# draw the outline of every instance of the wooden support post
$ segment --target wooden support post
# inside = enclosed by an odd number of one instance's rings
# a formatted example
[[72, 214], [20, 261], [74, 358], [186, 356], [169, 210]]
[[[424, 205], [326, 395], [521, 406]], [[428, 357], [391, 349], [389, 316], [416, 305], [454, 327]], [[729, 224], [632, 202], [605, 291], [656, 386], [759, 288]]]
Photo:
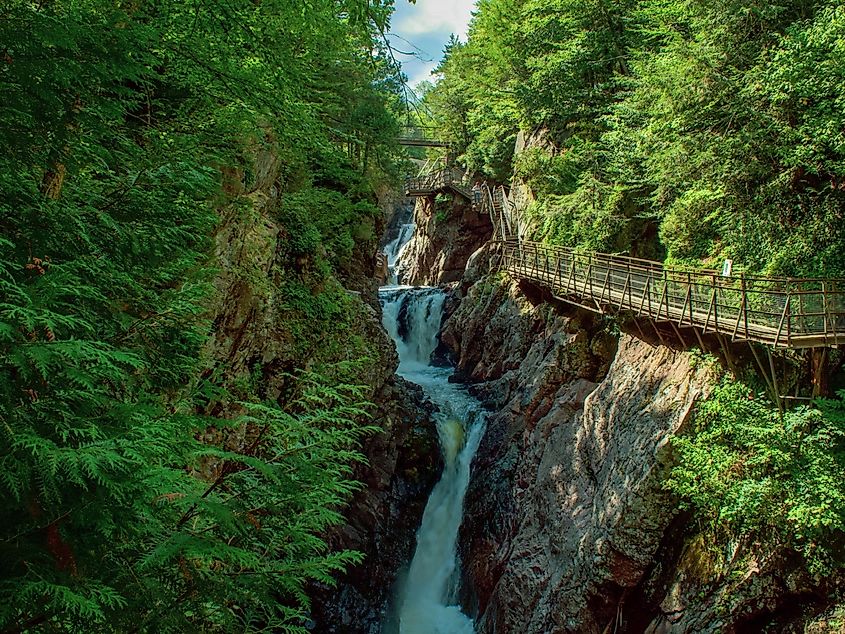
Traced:
[[659, 339], [662, 345], [666, 346], [666, 343], [661, 332], [660, 331], [657, 326], [653, 319], [649, 319], [649, 321], [658, 336]]
[[683, 336], [678, 328], [673, 321], [669, 320], [668, 322], [672, 327], [683, 348], [687, 349], [688, 347]]
[[730, 370], [734, 377], [738, 377], [739, 375], [738, 371], [728, 345], [726, 337], [719, 332], [718, 337], [723, 355]]
[[816, 398], [820, 396], [825, 397], [830, 396], [829, 377], [827, 371], [827, 348], [813, 348], [811, 352], [812, 392], [812, 398]]
[[647, 341], [647, 339], [644, 333], [637, 320], [636, 318], [632, 319], [636, 327], [640, 334], [641, 338], [643, 341]]
[[748, 345], [752, 352], [761, 374], [767, 386], [769, 392], [776, 404], [779, 400], [779, 395], [776, 394], [777, 390], [776, 388], [769, 379], [768, 374], [752, 342], [748, 340]]
[[767, 346], [766, 348], [769, 360], [769, 363], [772, 375], [772, 381], [773, 389], [777, 406], [780, 413], [783, 414], [783, 404], [777, 382], [777, 375], [772, 354], [772, 350]]
[[700, 348], [702, 352], [706, 352], [707, 348], [704, 343], [700, 333], [699, 332], [698, 328], [693, 325], [692, 329], [696, 336]]

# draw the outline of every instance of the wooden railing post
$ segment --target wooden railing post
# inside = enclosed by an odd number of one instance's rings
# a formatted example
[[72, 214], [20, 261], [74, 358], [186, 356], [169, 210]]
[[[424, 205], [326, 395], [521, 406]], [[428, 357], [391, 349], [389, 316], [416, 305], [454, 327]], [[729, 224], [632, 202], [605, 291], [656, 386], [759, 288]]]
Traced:
[[744, 274], [740, 272], [741, 301], [733, 331], [731, 335], [731, 340], [734, 341], [741, 321], [745, 316], [746, 330], [746, 340], [747, 338], [747, 315], [746, 302], [747, 302], [745, 281]]
[[827, 290], [825, 282], [822, 282], [822, 302], [823, 322], [823, 326], [824, 336], [826, 340], [828, 337], [829, 326], [828, 315], [828, 311]]
[[694, 298], [692, 295], [692, 290], [691, 273], [687, 271], [687, 295], [689, 299], [689, 314], [690, 326], [694, 326], [694, 322], [693, 315], [694, 311], [693, 308]]
[[789, 314], [790, 296], [789, 291], [787, 291], [786, 299], [783, 311], [781, 316], [773, 346], [777, 347], [782, 333], [784, 324]]
[[[786, 307], [787, 313], [786, 331], [787, 333], [787, 346], [789, 346], [791, 342], [791, 336], [792, 332], [791, 325], [792, 318], [791, 309], [791, 291], [788, 291], [789, 293], [787, 297]], [[800, 293], [799, 296], [800, 299]]]
[[[699, 338], [701, 331], [729, 335], [734, 342], [738, 337], [776, 347], [797, 347], [801, 348], [835, 345], [844, 339], [842, 296], [836, 288], [836, 280], [758, 278], [739, 273], [739, 283], [723, 278], [715, 271], [697, 272], [662, 269], [647, 261], [553, 247], [523, 240], [509, 232], [507, 221], [502, 215], [500, 263], [516, 275], [549, 286], [568, 302], [601, 312], [609, 309], [630, 310], [657, 321], [665, 319], [678, 325], [692, 327]], [[703, 308], [705, 283], [709, 279], [710, 287], [708, 311]], [[633, 300], [634, 283], [641, 284], [639, 302]], [[603, 267], [604, 279], [599, 296], [595, 293]], [[750, 298], [752, 292], [762, 293], [760, 300]], [[793, 303], [794, 293], [798, 293], [797, 314]], [[625, 273], [624, 285], [620, 286], [621, 273]], [[680, 291], [685, 283], [686, 289], [682, 300]]]
[[719, 279], [713, 274], [713, 294], [714, 304], [713, 302], [714, 310], [714, 321], [715, 331], [719, 333], [718, 313], [718, 309], [719, 299], [718, 295], [719, 287]]
[[556, 258], [557, 282], [557, 288], [560, 289], [562, 288], [562, 273], [561, 269], [562, 259], [559, 257]]

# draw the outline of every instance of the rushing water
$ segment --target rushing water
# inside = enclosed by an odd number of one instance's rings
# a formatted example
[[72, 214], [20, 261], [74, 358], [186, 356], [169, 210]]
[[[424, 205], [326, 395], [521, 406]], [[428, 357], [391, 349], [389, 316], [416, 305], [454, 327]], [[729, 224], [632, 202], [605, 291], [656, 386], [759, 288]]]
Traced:
[[415, 225], [409, 217], [409, 222], [402, 223], [396, 238], [384, 247], [384, 251], [387, 260], [388, 276], [387, 280], [389, 285], [397, 285], [399, 281], [396, 267], [403, 250], [405, 246], [413, 235], [415, 229]]
[[403, 634], [473, 634], [473, 621], [462, 613], [458, 605], [457, 536], [462, 519], [463, 503], [469, 480], [470, 466], [483, 432], [483, 414], [479, 403], [460, 386], [447, 380], [453, 369], [431, 366], [429, 361], [436, 347], [445, 296], [441, 290], [433, 288], [385, 287], [380, 291], [384, 326], [396, 343], [400, 359], [398, 373], [408, 380], [420, 385], [439, 410], [435, 416], [444, 462], [444, 473], [430, 495], [417, 536], [417, 546], [405, 581], [396, 598], [396, 614], [385, 628], [385, 632]]

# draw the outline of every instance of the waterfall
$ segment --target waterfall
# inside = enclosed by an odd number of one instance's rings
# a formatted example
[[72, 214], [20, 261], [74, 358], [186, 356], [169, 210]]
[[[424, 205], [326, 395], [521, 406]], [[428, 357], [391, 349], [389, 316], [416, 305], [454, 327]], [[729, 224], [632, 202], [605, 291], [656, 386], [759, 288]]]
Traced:
[[419, 384], [438, 409], [435, 419], [444, 461], [443, 475], [430, 495], [417, 536], [417, 546], [404, 583], [395, 600], [395, 616], [383, 629], [385, 634], [473, 634], [473, 621], [462, 613], [457, 603], [458, 577], [457, 539], [462, 517], [464, 499], [469, 481], [471, 463], [482, 437], [484, 418], [480, 404], [461, 386], [447, 381], [453, 369], [431, 366], [429, 360], [437, 344], [445, 295], [439, 288], [392, 287], [380, 291], [384, 326], [396, 344], [400, 359], [398, 373], [408, 380]]
[[383, 250], [387, 260], [388, 275], [387, 280], [387, 285], [396, 285], [400, 283], [399, 277], [396, 268], [404, 248], [413, 236], [415, 229], [415, 225], [413, 222], [413, 205], [402, 213], [398, 219], [400, 223], [398, 232], [396, 238], [384, 245]]
[[429, 366], [430, 358], [437, 345], [437, 337], [439, 332], [445, 295], [440, 289], [434, 288], [385, 287], [380, 292], [383, 314], [383, 324], [396, 345], [400, 360], [399, 373], [414, 371], [425, 371]]

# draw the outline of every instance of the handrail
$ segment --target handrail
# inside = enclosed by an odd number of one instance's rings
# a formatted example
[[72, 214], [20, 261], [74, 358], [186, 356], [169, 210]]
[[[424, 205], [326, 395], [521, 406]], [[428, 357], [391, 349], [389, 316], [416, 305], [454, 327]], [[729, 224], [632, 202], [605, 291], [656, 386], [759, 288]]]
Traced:
[[402, 126], [401, 131], [397, 139], [400, 145], [409, 145], [439, 147], [450, 147], [451, 143], [438, 138], [430, 132], [438, 129], [436, 127], [424, 126]]
[[711, 270], [688, 271], [664, 266], [658, 262], [595, 252], [584, 252], [532, 242], [510, 239], [496, 242], [500, 255], [498, 267], [517, 277], [533, 281], [547, 287], [561, 299], [597, 312], [631, 311], [659, 322], [671, 322], [680, 327], [692, 327], [704, 332], [717, 332], [728, 336], [735, 341], [756, 341], [777, 347], [806, 348], [845, 345], [845, 279], [791, 278], [743, 275], [728, 277]]
[[472, 198], [471, 191], [463, 173], [454, 168], [447, 167], [426, 175], [405, 179], [405, 196], [427, 196], [442, 191], [451, 190], [456, 191], [468, 199]]

